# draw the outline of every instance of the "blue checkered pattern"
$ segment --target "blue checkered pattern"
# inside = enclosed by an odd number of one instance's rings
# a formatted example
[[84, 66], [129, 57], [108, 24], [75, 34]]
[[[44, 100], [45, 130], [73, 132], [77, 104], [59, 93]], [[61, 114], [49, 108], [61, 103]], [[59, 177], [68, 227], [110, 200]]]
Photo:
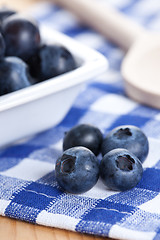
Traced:
[[[74, 16], [66, 11], [49, 3], [42, 3], [37, 6], [31, 12], [40, 24], [45, 24], [51, 28], [54, 28], [99, 51], [108, 58], [110, 66], [108, 71], [104, 75], [92, 80], [80, 94], [67, 115], [64, 120], [55, 127], [39, 134], [30, 139], [16, 144], [8, 148], [0, 150], [0, 214], [10, 217], [26, 221], [44, 225], [67, 229], [75, 231], [120, 239], [133, 239], [156, 240], [160, 239], [160, 124], [160, 111], [139, 104], [126, 97], [123, 86], [123, 82], [120, 73], [120, 67], [123, 56], [123, 52], [96, 32], [85, 26], [82, 26]], [[144, 163], [144, 173], [141, 181], [135, 188], [125, 192], [116, 192], [107, 190], [100, 180], [92, 190], [80, 195], [73, 195], [62, 192], [55, 179], [54, 168], [56, 159], [62, 152], [62, 140], [65, 132], [75, 125], [82, 123], [88, 123], [96, 125], [100, 128], [104, 135], [110, 130], [118, 125], [127, 124], [132, 124], [141, 128], [145, 133], [149, 139], [150, 148], [148, 157]], [[160, 31], [160, 0], [109, 0], [107, 1], [142, 25], [151, 30]]]

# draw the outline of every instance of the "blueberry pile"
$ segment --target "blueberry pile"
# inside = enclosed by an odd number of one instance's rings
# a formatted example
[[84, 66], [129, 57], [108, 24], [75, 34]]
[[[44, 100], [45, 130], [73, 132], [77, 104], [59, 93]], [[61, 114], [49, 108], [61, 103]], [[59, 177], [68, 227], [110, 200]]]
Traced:
[[72, 54], [64, 46], [55, 44], [44, 44], [42, 41], [39, 29], [37, 23], [33, 19], [25, 18], [20, 15], [14, 11], [5, 8], [0, 10], [0, 96], [9, 93], [13, 92], [40, 82], [51, 78], [75, 69], [76, 67], [76, 63], [74, 58]]
[[[59, 185], [64, 191], [75, 194], [79, 193], [83, 193], [91, 189], [96, 183], [99, 177], [108, 189], [116, 191], [123, 191], [128, 190], [136, 186], [141, 179], [143, 172], [142, 164], [148, 155], [149, 145], [147, 137], [138, 127], [131, 125], [123, 125], [115, 128], [104, 137], [98, 128], [89, 124], [82, 124], [75, 126], [65, 133], [63, 141], [63, 155], [57, 159], [55, 169], [56, 179]], [[101, 161], [96, 158], [99, 154], [103, 155]]]

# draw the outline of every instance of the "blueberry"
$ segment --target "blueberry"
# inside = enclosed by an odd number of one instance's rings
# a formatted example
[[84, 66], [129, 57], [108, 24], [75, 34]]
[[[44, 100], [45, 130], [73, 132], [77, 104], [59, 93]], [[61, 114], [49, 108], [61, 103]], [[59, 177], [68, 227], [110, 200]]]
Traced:
[[27, 87], [31, 85], [31, 81], [32, 79], [28, 71], [28, 67], [25, 62], [23, 62], [20, 58], [16, 57], [7, 57], [3, 59], [5, 60], [0, 61], [0, 96], [11, 92], [16, 91], [23, 88]]
[[5, 43], [2, 35], [0, 32], [0, 60], [4, 57], [5, 53], [5, 47], [6, 49], [5, 44]]
[[128, 150], [134, 154], [141, 162], [144, 162], [148, 154], [149, 149], [149, 145], [148, 140], [144, 133], [141, 130], [141, 129], [135, 126], [129, 125], [123, 125], [115, 128], [111, 131], [108, 134], [104, 139], [102, 145], [102, 149], [101, 149], [103, 157], [107, 152], [108, 152], [113, 149], [118, 148], [124, 148]]
[[98, 179], [99, 175], [99, 163], [95, 155], [88, 149], [84, 147], [73, 147], [63, 152], [63, 155], [57, 160], [55, 169], [56, 179], [61, 188], [67, 192], [76, 194], [83, 193], [91, 189], [96, 183]]
[[119, 149], [121, 148], [112, 150], [105, 154], [100, 164], [100, 175], [104, 184], [111, 190], [122, 191], [128, 190], [134, 187], [138, 184], [141, 179], [143, 172], [142, 164], [136, 156], [125, 149]]
[[62, 46], [51, 44], [53, 45], [42, 45], [39, 49], [36, 54], [33, 58], [29, 59], [28, 63], [30, 67], [31, 74], [40, 81], [42, 81], [59, 75], [70, 71], [75, 69], [76, 67], [76, 63], [74, 58], [69, 50]]
[[40, 35], [38, 27], [36, 23], [32, 20], [23, 18], [15, 14], [5, 19], [2, 23], [2, 34], [3, 34], [6, 45], [6, 56], [16, 56], [26, 61], [32, 56], [34, 55], [38, 48], [40, 44]]
[[99, 153], [101, 148], [101, 144], [103, 139], [103, 136], [100, 130], [96, 127], [92, 125], [86, 124], [81, 124], [72, 128], [66, 133], [64, 138], [63, 141], [63, 150], [65, 150], [72, 147], [79, 146], [83, 146], [89, 149], [97, 156]]

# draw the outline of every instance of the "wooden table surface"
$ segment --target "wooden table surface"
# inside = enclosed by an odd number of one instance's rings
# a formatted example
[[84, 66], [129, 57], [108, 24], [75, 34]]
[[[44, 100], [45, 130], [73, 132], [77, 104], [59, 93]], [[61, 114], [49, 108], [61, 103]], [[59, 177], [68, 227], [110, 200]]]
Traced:
[[[83, 234], [64, 230], [37, 225], [16, 220], [7, 218], [7, 217], [0, 216], [0, 240], [57, 240], [61, 239], [66, 240], [102, 240], [105, 238], [101, 237], [97, 237], [92, 235]], [[38, 0], [0, 0], [0, 6], [7, 6], [14, 9], [18, 11], [21, 11], [25, 10], [35, 4], [38, 3]], [[105, 239], [108, 240], [106, 239], [110, 240], [112, 239], [106, 238]]]

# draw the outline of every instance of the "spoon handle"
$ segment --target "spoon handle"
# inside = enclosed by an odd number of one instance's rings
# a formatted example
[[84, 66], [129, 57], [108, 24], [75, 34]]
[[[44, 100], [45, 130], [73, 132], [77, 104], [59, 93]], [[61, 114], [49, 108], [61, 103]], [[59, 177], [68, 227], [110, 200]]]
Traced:
[[136, 39], [144, 30], [142, 27], [136, 24], [119, 12], [103, 3], [100, 1], [98, 4], [98, 0], [54, 0], [55, 3], [67, 9], [73, 13], [83, 22], [87, 24], [92, 27], [113, 42], [118, 45], [124, 50], [127, 51]]

